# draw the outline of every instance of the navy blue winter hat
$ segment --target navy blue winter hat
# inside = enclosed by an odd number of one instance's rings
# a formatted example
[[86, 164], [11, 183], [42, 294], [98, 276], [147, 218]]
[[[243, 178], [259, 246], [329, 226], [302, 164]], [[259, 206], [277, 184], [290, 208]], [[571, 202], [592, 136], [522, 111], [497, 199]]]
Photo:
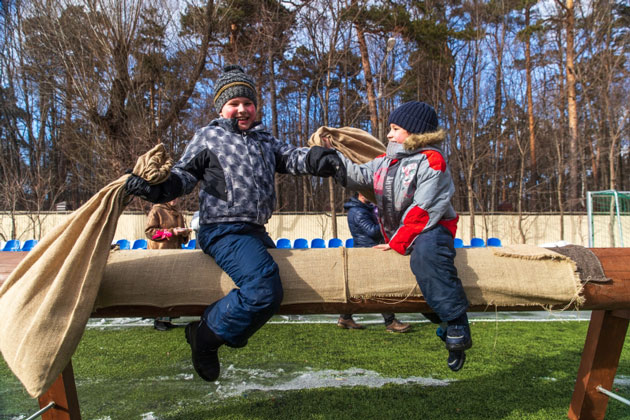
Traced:
[[220, 113], [226, 102], [236, 97], [245, 97], [251, 100], [256, 106], [256, 86], [252, 77], [248, 75], [244, 72], [243, 68], [237, 65], [228, 65], [223, 68], [224, 72], [219, 76], [214, 85], [214, 102], [216, 112]]
[[401, 105], [392, 112], [389, 117], [389, 124], [396, 124], [410, 133], [423, 134], [421, 133], [436, 131], [438, 127], [438, 120], [437, 115], [433, 107], [423, 102], [417, 101], [411, 101]]

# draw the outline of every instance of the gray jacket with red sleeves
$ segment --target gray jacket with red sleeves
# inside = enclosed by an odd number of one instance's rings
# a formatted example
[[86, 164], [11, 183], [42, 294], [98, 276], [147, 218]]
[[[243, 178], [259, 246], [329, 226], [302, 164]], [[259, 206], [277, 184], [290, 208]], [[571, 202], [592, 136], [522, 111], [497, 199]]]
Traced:
[[407, 254], [410, 246], [421, 233], [439, 224], [443, 225], [455, 236], [457, 226], [458, 216], [451, 203], [451, 199], [454, 194], [454, 186], [448, 165], [443, 153], [438, 147], [445, 139], [445, 132], [441, 130], [435, 132], [410, 135], [404, 142], [400, 150], [392, 155], [382, 155], [369, 162], [359, 165], [354, 163], [340, 153], [346, 169], [346, 188], [358, 190], [373, 187], [379, 212], [379, 220], [384, 238], [391, 248], [403, 255]]

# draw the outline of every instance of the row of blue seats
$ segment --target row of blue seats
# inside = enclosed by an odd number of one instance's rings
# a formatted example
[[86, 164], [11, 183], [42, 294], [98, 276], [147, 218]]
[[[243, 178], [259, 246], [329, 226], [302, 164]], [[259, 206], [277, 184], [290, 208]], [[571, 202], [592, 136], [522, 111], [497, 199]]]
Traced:
[[[353, 247], [353, 239], [351, 238], [346, 240], [345, 244], [341, 239], [335, 238], [330, 239], [327, 244], [323, 238], [316, 238], [311, 241], [310, 246], [308, 241], [303, 238], [297, 238], [292, 245], [290, 240], [286, 238], [280, 238], [277, 242], [277, 248], [289, 249], [292, 248], [298, 249], [315, 248], [335, 248], [344, 246], [348, 248]], [[137, 239], [132, 243], [126, 239], [121, 239], [115, 242], [119, 247], [122, 250], [147, 249], [148, 244], [146, 239]], [[188, 243], [182, 245], [182, 249], [195, 249], [196, 245], [196, 239], [191, 239]]]
[[[145, 239], [137, 239], [132, 243], [126, 239], [120, 239], [113, 244], [118, 245], [120, 250], [143, 250], [147, 249], [148, 245], [148, 241]], [[196, 249], [196, 239], [190, 239], [187, 244], [182, 244], [182, 249]]]
[[308, 240], [303, 238], [298, 238], [294, 240], [292, 245], [290, 240], [286, 238], [279, 238], [276, 243], [277, 248], [284, 249], [291, 249], [326, 248], [336, 248], [341, 247], [352, 248], [354, 242], [352, 238], [346, 240], [345, 242], [338, 238], [329, 239], [327, 243], [324, 239], [320, 238], [311, 239], [310, 246]]
[[501, 240], [498, 238], [490, 237], [492, 238], [488, 238], [487, 242], [480, 238], [472, 238], [470, 244], [471, 245], [464, 245], [463, 240], [459, 238], [454, 238], [454, 248], [469, 248], [486, 247], [484, 246], [493, 247], [502, 247]]
[[[281, 238], [277, 240], [276, 248], [288, 249], [292, 248], [296, 249], [317, 248], [329, 248], [344, 247], [349, 248], [353, 247], [353, 239], [349, 238], [344, 242], [338, 238], [329, 239], [328, 244], [323, 238], [316, 238], [311, 241], [310, 246], [308, 240], [301, 238], [296, 239], [292, 245], [290, 240], [286, 238]], [[459, 238], [455, 238], [454, 243], [454, 248], [471, 248], [488, 246], [491, 247], [501, 247], [501, 240], [498, 238], [488, 238], [487, 243], [481, 238], [472, 238], [469, 245], [464, 245], [463, 240]], [[36, 245], [38, 241], [34, 239], [26, 240], [23, 244], [18, 240], [13, 240], [6, 241], [6, 244], [2, 247], [2, 251], [29, 251]], [[121, 250], [126, 250], [147, 249], [148, 243], [146, 239], [137, 239], [132, 243], [126, 239], [121, 239], [115, 242]], [[195, 249], [196, 245], [196, 239], [191, 239], [188, 243], [182, 245], [182, 249]]]
[[22, 244], [20, 240], [12, 239], [4, 244], [1, 251], [29, 251], [39, 242], [34, 239], [28, 239]]
[[[29, 251], [34, 248], [38, 241], [39, 240], [32, 239], [26, 240], [22, 245], [20, 240], [13, 239], [6, 242], [0, 251]], [[146, 239], [137, 239], [132, 243], [126, 239], [121, 239], [115, 242], [121, 250], [140, 249], [147, 249], [148, 243]], [[182, 249], [195, 249], [196, 245], [196, 239], [192, 239], [187, 243], [182, 245]]]
[[[290, 240], [285, 238], [278, 239], [276, 244], [277, 248], [289, 249], [292, 248], [296, 249], [315, 248], [333, 248], [340, 247], [353, 248], [353, 238], [346, 239], [345, 243], [340, 239], [336, 238], [331, 238], [326, 246], [326, 241], [320, 238], [316, 238], [311, 241], [310, 246], [307, 240], [303, 238], [295, 239], [292, 245]], [[454, 238], [454, 248], [472, 248], [489, 246], [488, 247], [501, 247], [501, 240], [498, 238], [488, 238], [487, 243], [481, 238], [472, 238], [469, 246], [464, 244], [463, 240], [459, 238]]]

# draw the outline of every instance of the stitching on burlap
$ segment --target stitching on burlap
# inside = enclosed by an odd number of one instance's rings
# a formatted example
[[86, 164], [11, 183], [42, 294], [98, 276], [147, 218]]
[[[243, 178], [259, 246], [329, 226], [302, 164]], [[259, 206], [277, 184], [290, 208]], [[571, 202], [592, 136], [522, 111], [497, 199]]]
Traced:
[[[406, 301], [413, 295], [414, 295], [414, 291], [419, 287], [416, 283], [407, 294], [402, 299], [398, 299], [401, 296], [393, 295], [386, 295], [388, 294], [383, 295], [373, 296], [368, 294], [356, 296], [351, 297], [353, 298], [358, 299], [367, 299], [374, 300], [375, 302], [392, 305], [402, 303]], [[419, 296], [423, 296], [420, 293]], [[397, 300], [394, 300], [395, 297]]]

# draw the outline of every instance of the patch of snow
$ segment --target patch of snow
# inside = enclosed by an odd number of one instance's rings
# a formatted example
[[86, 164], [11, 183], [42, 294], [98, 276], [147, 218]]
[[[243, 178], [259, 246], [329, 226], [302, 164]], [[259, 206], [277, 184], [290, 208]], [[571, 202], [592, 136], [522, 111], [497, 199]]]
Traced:
[[614, 380], [613, 384], [620, 386], [630, 386], [630, 378], [629, 376], [621, 375], [617, 375]]
[[[263, 371], [259, 369], [238, 369], [231, 365], [222, 373], [222, 380], [217, 382], [216, 396], [224, 398], [240, 395], [245, 395], [250, 391], [283, 391], [332, 387], [336, 388], [362, 386], [373, 388], [378, 388], [388, 384], [397, 384], [402, 385], [409, 384], [425, 386], [447, 386], [452, 380], [442, 380], [431, 378], [416, 377], [398, 378], [383, 377], [379, 373], [369, 370], [357, 368], [351, 368], [343, 371], [331, 370], [296, 372], [291, 375], [284, 375], [281, 369], [275, 372]], [[242, 377], [249, 377], [248, 381], [242, 381]]]

